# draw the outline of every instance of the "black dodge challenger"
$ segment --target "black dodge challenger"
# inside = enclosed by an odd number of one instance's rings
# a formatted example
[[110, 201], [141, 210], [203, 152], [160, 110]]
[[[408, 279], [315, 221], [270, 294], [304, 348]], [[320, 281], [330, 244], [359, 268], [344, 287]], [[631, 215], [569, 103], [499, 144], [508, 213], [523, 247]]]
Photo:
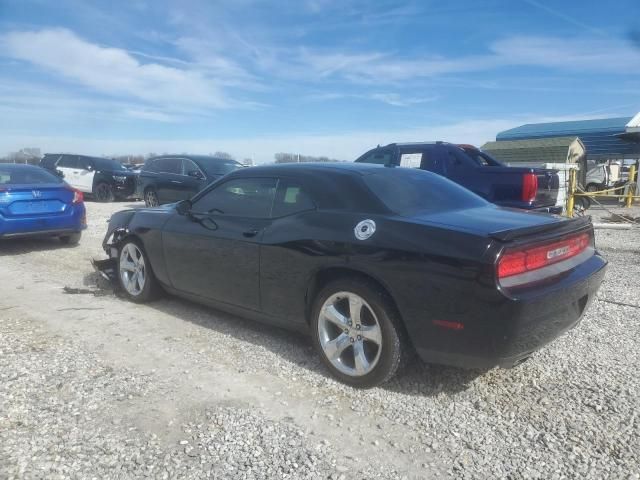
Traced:
[[188, 200], [158, 208], [120, 211], [112, 216], [103, 245], [110, 259], [97, 262], [97, 267], [117, 278], [126, 296], [136, 302], [149, 301], [161, 290], [236, 314], [283, 327], [308, 331], [327, 369], [342, 381], [357, 387], [370, 387], [390, 379], [413, 350], [425, 361], [474, 368], [515, 365], [577, 323], [596, 294], [605, 273], [606, 262], [595, 249], [592, 224], [588, 218], [573, 219], [497, 207], [447, 179], [425, 171], [360, 164], [295, 164], [258, 167], [234, 171]]

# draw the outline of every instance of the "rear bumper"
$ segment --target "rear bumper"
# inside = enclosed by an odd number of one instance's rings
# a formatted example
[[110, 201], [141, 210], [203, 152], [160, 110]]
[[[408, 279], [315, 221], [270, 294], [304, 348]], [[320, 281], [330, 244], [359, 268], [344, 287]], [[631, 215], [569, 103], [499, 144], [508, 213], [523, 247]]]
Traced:
[[439, 329], [431, 331], [434, 337], [414, 346], [423, 361], [468, 368], [510, 367], [520, 362], [542, 347], [577, 325], [595, 297], [605, 274], [607, 262], [597, 254], [553, 284], [520, 293], [503, 292], [504, 298], [501, 302], [487, 302], [483, 310], [476, 310], [475, 314], [459, 320], [464, 323], [464, 328], [456, 331]]
[[82, 231], [86, 228], [85, 218], [85, 208], [83, 204], [79, 204], [69, 208], [69, 210], [63, 214], [30, 216], [15, 218], [11, 218], [0, 216], [0, 238], [12, 238], [42, 236], [56, 236], [72, 234]]

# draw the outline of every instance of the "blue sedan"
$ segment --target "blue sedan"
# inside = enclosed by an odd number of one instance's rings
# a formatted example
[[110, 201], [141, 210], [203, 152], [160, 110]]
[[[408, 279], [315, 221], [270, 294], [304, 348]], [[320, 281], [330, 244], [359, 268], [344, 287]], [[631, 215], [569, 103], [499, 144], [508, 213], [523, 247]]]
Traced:
[[38, 236], [49, 236], [58, 237], [64, 244], [77, 244], [80, 240], [82, 230], [86, 228], [86, 214], [82, 193], [72, 188], [57, 176], [39, 167], [19, 164], [0, 164], [0, 239], [7, 238]]

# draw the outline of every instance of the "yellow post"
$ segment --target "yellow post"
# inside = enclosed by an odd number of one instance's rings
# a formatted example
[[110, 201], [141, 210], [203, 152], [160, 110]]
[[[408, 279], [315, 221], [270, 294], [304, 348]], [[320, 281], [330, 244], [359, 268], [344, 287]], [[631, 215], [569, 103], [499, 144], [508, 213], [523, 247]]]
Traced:
[[576, 170], [572, 168], [569, 171], [569, 180], [567, 196], [566, 209], [566, 213], [567, 217], [571, 218], [573, 216], [574, 204], [575, 199], [574, 199], [576, 179]]
[[625, 205], [627, 208], [632, 206], [633, 198], [637, 189], [635, 178], [635, 165], [631, 165], [629, 172], [628, 185], [629, 185], [626, 198]]

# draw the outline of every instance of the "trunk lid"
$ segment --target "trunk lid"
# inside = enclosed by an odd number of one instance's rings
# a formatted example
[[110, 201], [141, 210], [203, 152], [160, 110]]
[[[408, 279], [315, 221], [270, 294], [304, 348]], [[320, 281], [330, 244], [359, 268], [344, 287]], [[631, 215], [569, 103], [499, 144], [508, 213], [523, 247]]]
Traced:
[[498, 235], [502, 235], [508, 232], [534, 228], [542, 229], [555, 228], [559, 224], [566, 221], [563, 217], [517, 209], [504, 208], [489, 204], [482, 207], [434, 212], [427, 212], [415, 215], [411, 217], [414, 222], [443, 226], [457, 230], [488, 237]]
[[74, 193], [69, 187], [59, 184], [39, 184], [37, 185], [12, 185], [4, 187], [0, 186], [0, 214], [7, 218], [13, 218], [35, 216], [53, 216], [63, 214], [72, 202], [74, 197]]

